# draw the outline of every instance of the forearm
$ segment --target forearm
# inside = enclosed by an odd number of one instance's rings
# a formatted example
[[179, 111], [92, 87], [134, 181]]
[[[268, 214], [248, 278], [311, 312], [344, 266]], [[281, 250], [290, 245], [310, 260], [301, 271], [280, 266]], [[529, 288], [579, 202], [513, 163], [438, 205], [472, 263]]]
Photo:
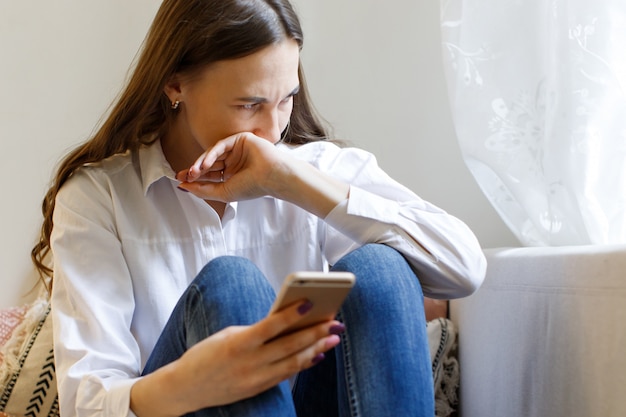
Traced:
[[[484, 258], [478, 242], [467, 226], [457, 219], [441, 210], [418, 199], [407, 199], [407, 195], [397, 194], [395, 199], [391, 196], [382, 197], [355, 186], [351, 188], [349, 201], [339, 204], [324, 220], [330, 227], [325, 241], [334, 242], [346, 235], [352, 242], [363, 243], [381, 243], [391, 246], [403, 254], [420, 278], [425, 294], [435, 298], [454, 298], [466, 296], [474, 292], [484, 278], [485, 264]], [[325, 256], [332, 262], [344, 253], [336, 248]]]
[[131, 389], [130, 398], [130, 409], [139, 417], [171, 417], [183, 415], [191, 411], [189, 401], [185, 397], [185, 390], [176, 375], [176, 367], [177, 362], [173, 362], [144, 377], [137, 381]]
[[335, 179], [328, 175], [323, 173], [308, 163], [300, 160], [292, 160], [289, 165], [288, 174], [282, 179], [280, 187], [277, 187], [275, 197], [293, 203], [315, 215], [321, 218], [325, 218], [327, 214], [341, 202], [348, 198], [349, 192], [349, 184]]

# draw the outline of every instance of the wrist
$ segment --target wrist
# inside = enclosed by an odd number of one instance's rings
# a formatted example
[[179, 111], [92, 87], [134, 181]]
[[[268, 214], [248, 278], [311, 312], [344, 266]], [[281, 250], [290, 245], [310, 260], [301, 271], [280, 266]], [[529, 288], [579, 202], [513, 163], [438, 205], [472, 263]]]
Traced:
[[348, 197], [349, 193], [349, 185], [330, 176], [322, 172], [307, 162], [298, 160], [294, 160], [284, 172], [287, 172], [281, 186], [276, 188], [276, 193], [275, 197], [295, 204], [323, 219], [334, 208]]
[[192, 410], [188, 410], [189, 404], [184, 397], [185, 389], [176, 376], [176, 362], [173, 362], [143, 377], [136, 382], [131, 389], [130, 396], [130, 409], [139, 417], [147, 416], [154, 417], [174, 417], [186, 414]]

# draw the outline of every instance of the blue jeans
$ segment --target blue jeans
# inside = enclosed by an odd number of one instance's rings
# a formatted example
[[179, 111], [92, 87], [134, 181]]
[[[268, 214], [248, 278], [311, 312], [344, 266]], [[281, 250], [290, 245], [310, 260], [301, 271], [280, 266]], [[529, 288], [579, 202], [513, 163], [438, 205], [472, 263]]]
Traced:
[[[427, 340], [422, 291], [417, 279], [405, 260], [398, 252], [384, 245], [368, 244], [350, 253], [333, 266], [333, 270], [353, 272], [357, 278], [356, 284], [341, 308], [338, 319], [347, 325], [341, 344], [326, 354], [326, 360], [299, 374], [292, 393], [288, 381], [256, 396], [230, 405], [201, 410], [188, 416], [323, 417], [413, 417], [434, 415], [434, 397], [431, 364]], [[228, 326], [253, 324], [266, 315], [276, 295], [261, 272], [248, 260], [235, 257], [221, 257], [210, 261], [182, 296], [144, 368], [144, 375], [178, 358], [190, 347], [204, 338]]]

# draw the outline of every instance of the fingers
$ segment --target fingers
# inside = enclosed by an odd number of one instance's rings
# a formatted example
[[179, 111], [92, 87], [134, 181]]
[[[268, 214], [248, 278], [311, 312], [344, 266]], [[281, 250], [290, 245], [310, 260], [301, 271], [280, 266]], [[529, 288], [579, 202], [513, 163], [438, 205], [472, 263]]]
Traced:
[[223, 155], [209, 166], [204, 153], [203, 156], [192, 165], [189, 169], [180, 171], [176, 175], [176, 179], [182, 182], [191, 182], [199, 180], [201, 181], [218, 182], [224, 182], [224, 172], [226, 168], [225, 160], [228, 155]]
[[328, 320], [284, 336], [276, 337], [289, 326], [306, 316], [310, 311], [310, 303], [299, 302], [271, 315], [251, 326], [231, 326], [207, 338], [190, 348], [176, 363], [186, 384], [183, 391], [192, 398], [201, 399], [200, 408], [229, 403], [258, 394], [303, 370], [313, 366], [324, 359], [324, 353], [341, 342], [338, 334], [343, 332], [344, 328], [340, 321]]
[[255, 369], [254, 371], [246, 373], [244, 377], [239, 378], [241, 390], [246, 393], [245, 397], [249, 397], [257, 394], [277, 385], [296, 374], [318, 364], [325, 358], [323, 353], [340, 343], [339, 336], [332, 335], [310, 348], [293, 355], [284, 358], [278, 362], [268, 363], [261, 367]]
[[227, 201], [224, 196], [223, 184], [227, 179], [225, 159], [228, 155], [222, 155], [209, 166], [205, 167], [208, 163], [209, 155], [205, 153], [187, 170], [179, 171], [176, 175], [176, 179], [182, 183], [177, 186], [181, 189], [190, 192], [201, 198], [209, 198], [219, 201]]
[[[234, 148], [237, 142], [248, 134], [244, 132], [233, 135], [217, 142], [214, 146], [203, 153], [190, 167], [187, 171], [178, 172], [177, 179], [187, 182], [192, 182], [198, 180], [205, 180], [217, 182], [221, 182], [221, 171], [226, 171], [226, 165], [225, 161]], [[207, 172], [209, 175], [207, 178]]]
[[[317, 364], [325, 359], [325, 352], [337, 346], [341, 341], [340, 336], [345, 330], [345, 326], [337, 320], [330, 320], [281, 336], [274, 336], [281, 333], [292, 321], [294, 310], [301, 318], [308, 313], [301, 314], [302, 311], [307, 310], [306, 303], [297, 303], [284, 310], [273, 314], [258, 324], [262, 328], [259, 332], [275, 335], [255, 350], [259, 356], [258, 358], [263, 365], [250, 375], [247, 379], [251, 386], [269, 388], [292, 376]], [[285, 313], [289, 317], [285, 320], [278, 317]], [[280, 324], [272, 323], [274, 321], [280, 322]]]
[[340, 336], [335, 334], [330, 334], [319, 340], [313, 345], [303, 350], [301, 350], [291, 355], [283, 357], [273, 363], [273, 365], [281, 370], [281, 372], [287, 375], [292, 375], [311, 367], [322, 361], [325, 357], [324, 353], [330, 350], [336, 346], [341, 342]]
[[319, 360], [323, 359], [323, 353], [333, 348], [340, 343], [340, 335], [345, 331], [345, 327], [339, 322], [335, 320], [317, 325], [271, 340], [266, 346], [268, 346], [266, 359], [269, 363], [282, 366], [288, 368], [284, 371], [289, 374], [294, 373], [313, 365]]
[[275, 311], [270, 314], [264, 319], [258, 323], [258, 326], [261, 338], [263, 338], [265, 342], [275, 338], [286, 331], [289, 328], [305, 318], [308, 313], [313, 309], [313, 304], [304, 298], [279, 311]]
[[[257, 373], [252, 374], [250, 380], [251, 384], [262, 386], [265, 390], [296, 374], [316, 365], [326, 358], [324, 353], [338, 345], [341, 338], [337, 335], [330, 335], [319, 340], [313, 345], [305, 349], [284, 357], [277, 361], [269, 363]], [[271, 343], [278, 343], [278, 339], [277, 341]]]
[[278, 197], [277, 192], [284, 189], [286, 185], [284, 181], [292, 172], [287, 161], [291, 161], [283, 152], [279, 152], [272, 143], [253, 134], [244, 132], [229, 137], [218, 142], [210, 149], [206, 150], [187, 170], [179, 171], [175, 178], [182, 183], [178, 187], [206, 200], [226, 202], [247, 200], [261, 197], [267, 195]]
[[[337, 336], [344, 332], [345, 327], [342, 323], [331, 318], [314, 325], [283, 335], [287, 329], [306, 317], [313, 306], [310, 302], [303, 300], [292, 305], [278, 312], [273, 313], [257, 324], [258, 336], [266, 346], [271, 345], [271, 349], [267, 349], [266, 361], [275, 362], [312, 348], [316, 355], [335, 346], [338, 342]], [[332, 344], [326, 347], [324, 340]]]

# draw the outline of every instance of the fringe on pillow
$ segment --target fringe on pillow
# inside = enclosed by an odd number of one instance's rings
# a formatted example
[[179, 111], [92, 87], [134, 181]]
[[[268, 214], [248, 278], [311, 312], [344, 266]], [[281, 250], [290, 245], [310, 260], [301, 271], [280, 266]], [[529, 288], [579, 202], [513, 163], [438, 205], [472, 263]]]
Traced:
[[458, 360], [454, 357], [447, 357], [442, 364], [442, 378], [441, 383], [437, 390], [435, 398], [436, 413], [436, 417], [447, 417], [453, 414], [456, 410], [458, 403], [459, 373], [459, 367]]
[[37, 327], [39, 323], [45, 316], [50, 302], [44, 298], [37, 298], [29, 307], [22, 322], [16, 327], [11, 337], [4, 346], [0, 347], [0, 355], [3, 359], [0, 365], [0, 387], [4, 388], [12, 375], [20, 370], [22, 354], [27, 347], [33, 332]]
[[436, 351], [433, 356], [433, 373], [435, 393], [435, 417], [449, 417], [455, 412], [458, 404], [458, 398], [457, 394], [459, 385], [459, 365], [457, 357], [457, 332], [454, 323], [448, 319], [438, 318], [431, 323], [434, 325], [439, 324], [439, 333], [434, 332], [438, 339], [439, 344]]

